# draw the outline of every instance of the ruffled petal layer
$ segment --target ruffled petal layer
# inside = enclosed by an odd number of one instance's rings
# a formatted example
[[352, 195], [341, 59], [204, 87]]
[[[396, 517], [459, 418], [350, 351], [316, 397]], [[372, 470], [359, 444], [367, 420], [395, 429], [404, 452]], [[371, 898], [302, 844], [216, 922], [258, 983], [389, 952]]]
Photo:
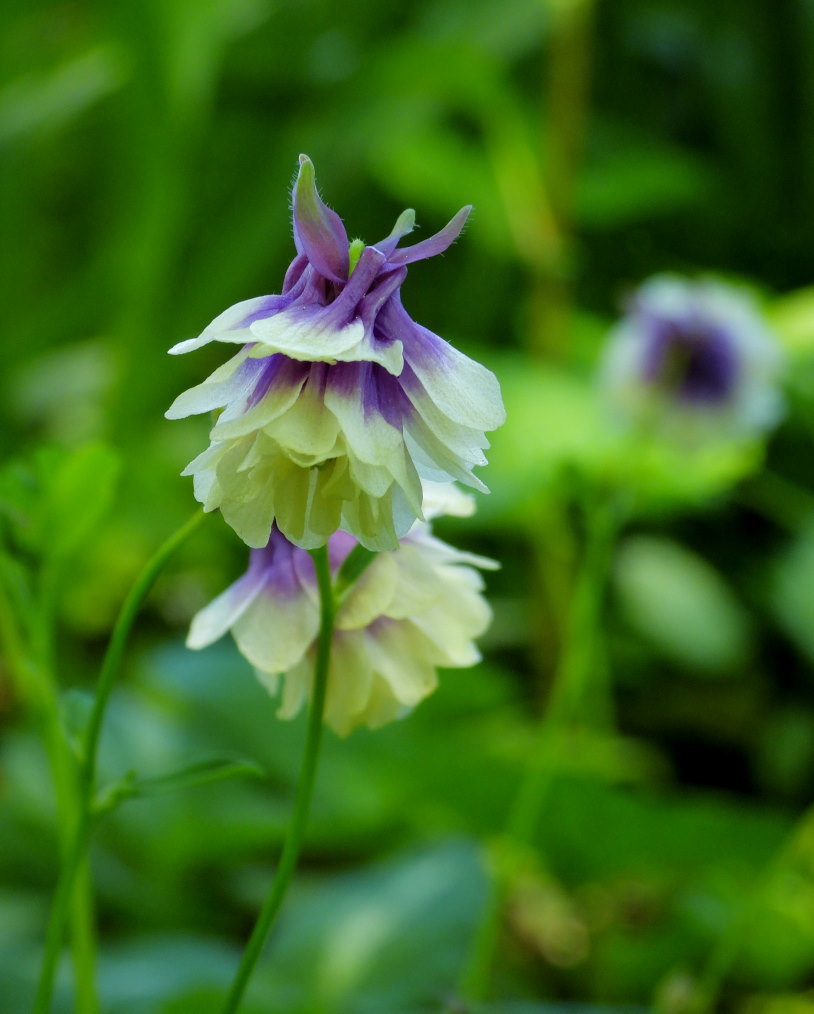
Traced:
[[[418, 523], [394, 551], [379, 553], [347, 592], [337, 611], [324, 719], [341, 736], [362, 725], [375, 728], [406, 714], [436, 688], [438, 665], [456, 667], [472, 665], [480, 656], [474, 641], [487, 627], [492, 613], [482, 596], [483, 581], [474, 567], [491, 567], [492, 561], [461, 552], [435, 538], [425, 523]], [[310, 699], [320, 611], [312, 557], [285, 538], [275, 526], [267, 546], [252, 551], [249, 572], [194, 618], [188, 641], [191, 647], [204, 647], [230, 628], [242, 654], [247, 658], [271, 694], [282, 692], [278, 715], [291, 719]], [[345, 531], [338, 531], [328, 541], [329, 558], [334, 575], [357, 541]]]

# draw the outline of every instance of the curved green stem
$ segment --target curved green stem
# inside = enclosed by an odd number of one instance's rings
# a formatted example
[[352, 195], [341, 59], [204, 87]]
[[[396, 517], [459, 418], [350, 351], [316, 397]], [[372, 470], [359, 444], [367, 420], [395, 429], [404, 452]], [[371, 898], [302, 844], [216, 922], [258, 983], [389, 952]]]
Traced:
[[301, 848], [310, 808], [322, 735], [323, 717], [328, 678], [335, 609], [334, 595], [326, 546], [312, 552], [319, 586], [321, 619], [311, 704], [303, 759], [293, 817], [285, 840], [280, 860], [270, 890], [245, 949], [222, 1013], [233, 1014], [237, 1012], [252, 973], [292, 880]]
[[548, 705], [541, 721], [534, 746], [507, 820], [503, 851], [498, 857], [483, 913], [475, 934], [459, 987], [461, 997], [470, 1002], [480, 1002], [486, 994], [500, 934], [500, 922], [517, 849], [528, 844], [532, 838], [557, 772], [564, 735], [583, 709], [587, 688], [600, 668], [601, 609], [609, 567], [622, 513], [619, 503], [608, 503], [589, 510], [589, 523], [582, 563], [571, 602], [566, 637]]
[[67, 839], [62, 859], [60, 874], [52, 903], [46, 937], [45, 950], [32, 1014], [48, 1014], [51, 1008], [55, 975], [66, 925], [75, 893], [81, 886], [82, 872], [87, 860], [87, 848], [93, 828], [93, 811], [99, 738], [106, 707], [121, 664], [124, 649], [135, 618], [147, 594], [168, 559], [207, 516], [199, 511], [163, 543], [142, 570], [127, 596], [118, 615], [104, 659], [95, 692], [91, 716], [83, 734], [75, 821]]

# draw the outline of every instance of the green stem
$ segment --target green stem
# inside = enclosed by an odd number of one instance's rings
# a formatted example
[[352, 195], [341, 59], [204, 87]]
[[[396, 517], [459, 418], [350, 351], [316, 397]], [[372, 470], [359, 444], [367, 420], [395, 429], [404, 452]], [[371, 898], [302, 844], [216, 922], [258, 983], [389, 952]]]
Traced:
[[323, 717], [329, 670], [335, 608], [334, 594], [326, 546], [312, 552], [319, 586], [321, 619], [311, 705], [303, 759], [293, 817], [285, 840], [279, 864], [268, 895], [247, 944], [223, 1010], [223, 1014], [236, 1014], [253, 971], [292, 880], [300, 852], [308, 818], [313, 791], [323, 727]]
[[787, 869], [809, 871], [811, 848], [814, 838], [814, 806], [810, 806], [803, 813], [784, 842], [762, 870], [753, 880], [751, 889], [741, 901], [728, 926], [708, 953], [698, 979], [698, 987], [693, 1006], [693, 1014], [710, 1014], [721, 1009], [721, 996], [728, 976], [748, 936], [749, 928], [759, 916], [761, 906], [776, 879]]
[[[44, 735], [55, 794], [61, 869], [64, 865], [71, 845], [73, 826], [80, 808], [80, 789], [76, 760], [69, 747], [62, 728], [56, 653], [57, 599], [63, 567], [57, 560], [49, 560], [44, 566], [40, 581], [38, 618], [33, 638], [33, 649], [41, 677], [40, 709], [43, 717]], [[92, 890], [86, 863], [80, 867], [75, 883], [66, 903], [71, 925], [70, 939], [74, 972], [73, 986], [76, 1011], [80, 1014], [99, 1014], [99, 1005], [96, 984], [97, 943]]]
[[[55, 975], [65, 930], [74, 899], [86, 895], [89, 901], [90, 888], [87, 870], [87, 850], [93, 825], [93, 814], [99, 737], [108, 700], [120, 668], [124, 649], [132, 626], [142, 603], [167, 560], [198, 526], [206, 516], [200, 511], [164, 542], [140, 573], [123, 604], [115, 624], [103, 662], [99, 680], [96, 687], [92, 712], [83, 736], [74, 821], [64, 846], [60, 874], [52, 903], [46, 937], [45, 950], [32, 1014], [48, 1014], [51, 1008]], [[79, 930], [79, 946], [87, 947], [87, 917], [74, 915], [74, 931]], [[79, 1014], [89, 1014], [97, 1009], [97, 1003], [86, 998], [78, 1008]], [[84, 980], [83, 990], [87, 989], [86, 958], [77, 970], [78, 976]]]
[[613, 548], [621, 520], [619, 504], [605, 504], [588, 511], [589, 523], [582, 563], [572, 598], [567, 632], [550, 699], [540, 724], [535, 745], [508, 817], [502, 851], [499, 856], [480, 923], [476, 931], [460, 984], [460, 993], [468, 1002], [480, 1002], [486, 994], [499, 939], [501, 917], [518, 850], [531, 841], [558, 769], [564, 735], [580, 714], [595, 672], [600, 672], [601, 610]]

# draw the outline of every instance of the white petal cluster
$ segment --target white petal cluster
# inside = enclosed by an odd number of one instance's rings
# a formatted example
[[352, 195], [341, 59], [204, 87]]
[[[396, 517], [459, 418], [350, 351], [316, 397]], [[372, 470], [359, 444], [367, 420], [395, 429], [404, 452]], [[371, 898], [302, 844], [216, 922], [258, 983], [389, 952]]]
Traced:
[[[378, 727], [405, 715], [437, 687], [437, 667], [466, 667], [481, 658], [473, 640], [487, 628], [492, 614], [482, 594], [483, 582], [477, 568], [494, 568], [493, 561], [457, 550], [433, 536], [428, 525], [418, 521], [393, 551], [379, 553], [349, 590], [337, 610], [324, 719], [341, 736], [359, 726]], [[275, 531], [266, 549], [253, 551], [249, 572], [194, 617], [187, 643], [190, 648], [203, 648], [230, 629], [240, 650], [272, 695], [281, 691], [280, 718], [293, 718], [310, 697], [319, 624], [319, 599], [311, 557]], [[357, 542], [341, 530], [327, 543], [334, 570]], [[457, 493], [458, 500], [444, 505], [448, 513], [469, 513], [468, 499]], [[437, 489], [427, 513], [440, 511]]]

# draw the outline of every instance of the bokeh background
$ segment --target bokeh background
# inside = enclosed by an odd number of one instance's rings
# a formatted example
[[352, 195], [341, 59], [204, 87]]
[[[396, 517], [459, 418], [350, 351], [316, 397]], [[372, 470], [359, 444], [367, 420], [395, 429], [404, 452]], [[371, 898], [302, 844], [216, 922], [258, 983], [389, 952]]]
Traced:
[[[33, 588], [52, 539], [76, 543], [71, 569], [56, 595], [59, 677], [71, 701], [93, 684], [108, 630], [126, 590], [151, 550], [193, 510], [191, 484], [177, 474], [206, 442], [206, 420], [167, 423], [162, 414], [177, 393], [206, 376], [223, 358], [216, 347], [176, 360], [164, 353], [237, 300], [278, 290], [292, 252], [288, 194], [300, 151], [313, 157], [322, 193], [353, 234], [374, 242], [409, 205], [427, 236], [467, 202], [477, 209], [463, 237], [444, 257], [412, 266], [403, 294], [411, 315], [499, 373], [510, 419], [495, 437], [477, 517], [440, 525], [441, 535], [502, 561], [488, 581], [495, 617], [479, 668], [443, 674], [439, 691], [404, 722], [342, 741], [328, 734], [301, 872], [245, 1010], [278, 1014], [420, 1014], [440, 1010], [455, 989], [512, 799], [558, 679], [591, 512], [610, 490], [631, 489], [631, 507], [596, 598], [602, 633], [559, 728], [538, 829], [514, 862], [487, 1011], [522, 1012], [721, 1009], [771, 1014], [814, 1011], [814, 825], [807, 812], [814, 788], [814, 309], [810, 249], [814, 226], [814, 5], [808, 0], [416, 0], [408, 5], [269, 0], [6, 1], [0, 8], [0, 277], [3, 310], [0, 508], [6, 590]], [[156, 586], [138, 626], [105, 734], [103, 773], [156, 775], [217, 754], [259, 763], [266, 777], [198, 786], [122, 805], [101, 827], [92, 850], [101, 937], [100, 981], [106, 1014], [175, 1014], [214, 1011], [267, 886], [290, 811], [304, 723], [283, 723], [230, 642], [194, 655], [182, 646], [189, 616], [244, 569], [245, 549], [215, 518], [185, 547]], [[663, 270], [724, 276], [749, 288], [786, 350], [786, 417], [768, 441], [704, 452], [652, 447], [645, 466], [609, 436], [595, 377], [603, 343], [627, 292]], [[53, 791], [36, 718], [11, 668], [8, 615], [0, 694], [0, 1012], [26, 1011], [57, 866]], [[71, 1010], [67, 966], [60, 982], [59, 1011]]]

